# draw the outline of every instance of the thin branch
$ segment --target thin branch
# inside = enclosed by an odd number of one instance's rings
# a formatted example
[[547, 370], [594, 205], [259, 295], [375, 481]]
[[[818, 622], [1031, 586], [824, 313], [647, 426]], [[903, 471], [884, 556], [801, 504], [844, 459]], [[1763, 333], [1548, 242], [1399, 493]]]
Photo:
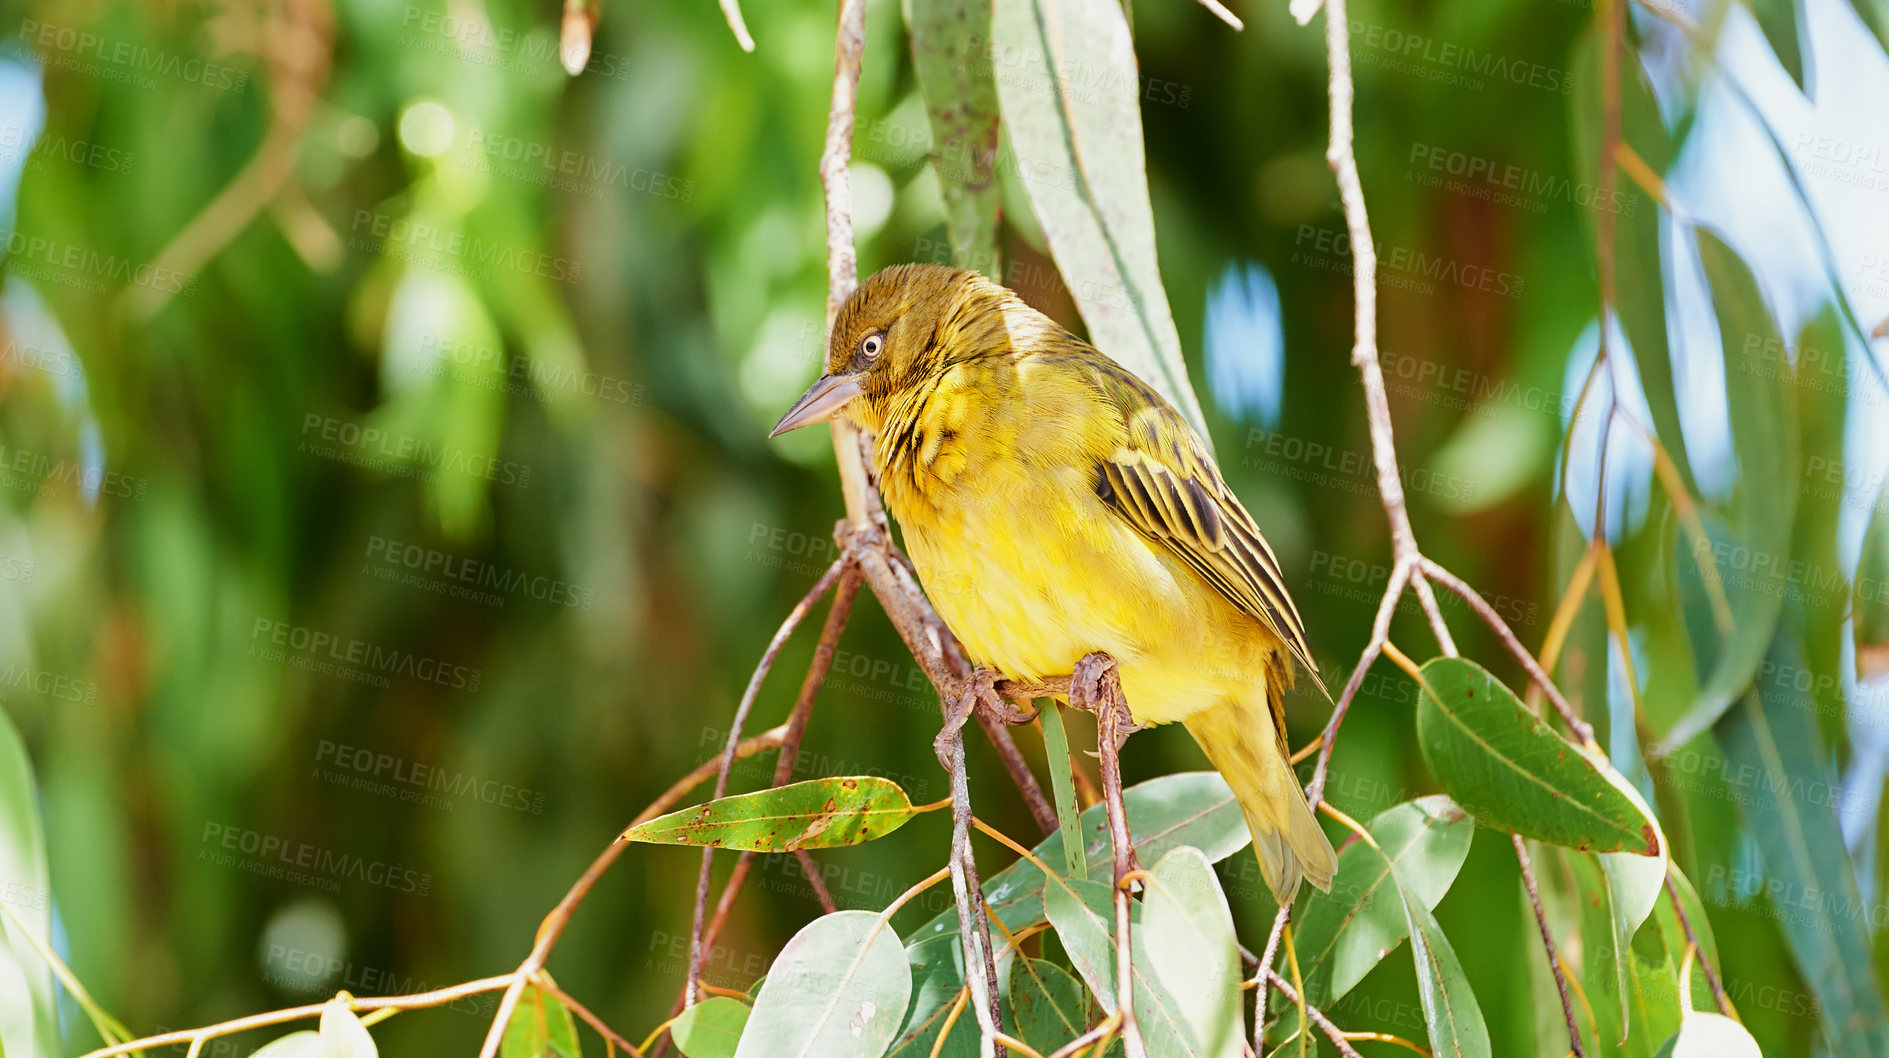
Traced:
[[[1664, 885], [1684, 934], [1690, 945], [1698, 949], [1700, 966], [1721, 1013], [1736, 1020], [1737, 1016], [1724, 989], [1723, 983], [1706, 958], [1691, 921], [1680, 899], [1680, 895], [1669, 871], [1663, 880]], [[1689, 1006], [1689, 994], [1681, 990], [1681, 1000]]]
[[1278, 951], [1282, 936], [1291, 914], [1291, 905], [1287, 904], [1280, 907], [1276, 915], [1264, 950], [1258, 961], [1258, 971], [1256, 979], [1256, 1000], [1252, 1047], [1255, 1055], [1264, 1054], [1264, 1035], [1268, 1002], [1269, 973]]
[[[1304, 1003], [1296, 989], [1272, 969], [1264, 969], [1264, 974], [1273, 986], [1278, 988], [1291, 1001], [1305, 1009], [1310, 1021], [1323, 1031], [1343, 1058], [1362, 1058], [1351, 1045], [1345, 1033], [1340, 1029], [1318, 1008]], [[1328, 5], [1342, 0], [1325, 0]]]
[[556, 985], [549, 975], [541, 971], [534, 977], [534, 985], [550, 994], [588, 1024], [602, 1036], [616, 1046], [621, 1047], [633, 1058], [643, 1058], [643, 1051], [610, 1028], [605, 1022], [576, 999]]
[[976, 718], [994, 746], [1042, 833], [1047, 836], [1058, 828], [1058, 822], [1054, 807], [1038, 782], [1006, 726], [994, 718], [980, 712]]
[[[169, 1032], [122, 1043], [88, 1052], [83, 1058], [107, 1058], [136, 1051], [181, 1044], [192, 1044], [200, 1048], [203, 1040], [303, 1019], [320, 1017], [327, 1004], [323, 1002], [238, 1018], [199, 1028]], [[481, 979], [431, 991], [398, 996], [374, 997], [351, 997], [348, 1002], [349, 1009], [357, 1012], [388, 1009], [405, 1010], [437, 1006], [473, 995], [491, 992], [515, 983], [520, 977], [515, 973]]]
[[1120, 765], [1120, 750], [1134, 727], [1114, 660], [1105, 654], [1091, 653], [1080, 660], [1072, 677], [1071, 705], [1092, 711], [1096, 717], [1105, 809], [1113, 854], [1113, 895], [1116, 924], [1117, 1008], [1127, 1058], [1144, 1058], [1147, 1052], [1133, 1008], [1132, 940], [1127, 876], [1136, 869], [1132, 840], [1127, 823]]
[[1533, 656], [1520, 642], [1512, 630], [1495, 609], [1465, 582], [1428, 558], [1424, 558], [1421, 563], [1428, 576], [1463, 599], [1497, 634], [1498, 638], [1521, 665], [1533, 683], [1541, 688], [1569, 728], [1582, 743], [1593, 746], [1594, 739], [1592, 727], [1581, 718]]
[[[736, 747], [760, 688], [784, 645], [819, 600], [839, 578], [844, 567], [844, 558], [834, 562], [790, 612], [770, 641], [750, 678], [731, 722], [714, 789], [714, 798], [719, 799], [725, 796]], [[702, 939], [713, 860], [713, 849], [705, 847], [702, 854], [696, 889], [691, 936], [690, 960], [686, 986], [686, 1003], [692, 1005], [697, 999], [703, 959]], [[788, 756], [784, 741], [782, 757]], [[794, 733], [790, 720], [789, 737]]]
[[1389, 628], [1396, 606], [1413, 569], [1413, 563], [1399, 560], [1385, 588], [1373, 625], [1372, 635], [1341, 693], [1320, 739], [1321, 743], [1312, 778], [1305, 789], [1308, 802], [1315, 809], [1322, 799], [1338, 731], [1368, 671], [1388, 641]]
[[1531, 861], [1522, 838], [1518, 835], [1512, 835], [1512, 841], [1530, 902], [1537, 921], [1543, 944], [1558, 991], [1569, 1034], [1571, 1052], [1577, 1058], [1586, 1058], [1586, 1052], [1580, 1036], [1566, 975], [1541, 900]]

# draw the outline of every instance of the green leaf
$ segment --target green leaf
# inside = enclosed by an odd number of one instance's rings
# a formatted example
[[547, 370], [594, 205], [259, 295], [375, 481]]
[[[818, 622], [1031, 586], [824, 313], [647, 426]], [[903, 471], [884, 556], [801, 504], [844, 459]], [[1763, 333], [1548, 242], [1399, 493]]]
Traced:
[[[1762, 890], [1779, 909], [1778, 921], [1800, 972], [1818, 998], [1837, 1056], [1889, 1054], [1889, 1024], [1871, 958], [1870, 923], [1829, 792], [1840, 788], [1819, 736], [1813, 708], [1785, 679], [1766, 679], [1724, 716], [1715, 730], [1726, 754], [1729, 795], [1738, 804], [1762, 863]], [[1797, 650], [1783, 635], [1770, 655], [1773, 672], [1795, 672], [1799, 665]]]
[[534, 984], [529, 984], [521, 993], [519, 1001], [506, 1027], [501, 1043], [500, 1058], [578, 1058], [581, 1052], [575, 1022], [571, 1013], [557, 997], [546, 993]]
[[743, 1058], [880, 1058], [896, 1036], [912, 990], [912, 977], [900, 939], [877, 914], [865, 911], [842, 911], [817, 918], [797, 933], [777, 956], [762, 987], [735, 1056]]
[[323, 1052], [321, 1035], [313, 1030], [300, 1030], [275, 1039], [256, 1051], [250, 1058], [322, 1058]]
[[1626, 1020], [1634, 986], [1632, 944], [1634, 936], [1664, 894], [1664, 881], [1669, 863], [1669, 846], [1656, 818], [1639, 793], [1610, 763], [1603, 768], [1603, 775], [1636, 805], [1654, 826], [1661, 852], [1658, 856], [1649, 857], [1626, 852], [1596, 854], [1596, 860], [1608, 911], [1605, 933], [1611, 941], [1607, 946], [1613, 957], [1616, 986], [1613, 990], [1619, 997], [1621, 1019]]
[[1869, 29], [1885, 52], [1889, 52], [1889, 0], [1851, 0], [1851, 5], [1860, 19]]
[[1501, 683], [1474, 662], [1458, 658], [1436, 658], [1424, 665], [1419, 676], [1422, 688], [1417, 714], [1417, 731], [1424, 759], [1451, 796], [1484, 825], [1572, 848], [1605, 852], [1629, 850], [1656, 857], [1662, 852], [1655, 827], [1645, 813], [1607, 779], [1599, 766], [1578, 748], [1557, 736]]
[[[1676, 864], [1670, 866], [1670, 877], [1698, 945], [1700, 957], [1723, 979], [1716, 942], [1705, 906], [1691, 883]], [[1655, 918], [1665, 950], [1675, 962], [1683, 958], [1689, 941], [1670, 899], [1662, 899], [1656, 903]], [[1686, 998], [1690, 1007], [1711, 1006], [1715, 1001], [1703, 974], [1695, 972], [1692, 976], [1692, 995]]]
[[9, 715], [0, 711], [0, 877], [16, 885], [23, 896], [12, 903], [12, 914], [4, 922], [4, 972], [0, 972], [0, 1053], [31, 1056], [62, 1053], [52, 973], [31, 940], [19, 934], [22, 923], [47, 950], [51, 948], [51, 904], [45, 838], [39, 812], [32, 762]]
[[[1211, 862], [1219, 862], [1250, 843], [1250, 834], [1232, 790], [1217, 772], [1191, 772], [1158, 777], [1124, 791], [1124, 804], [1134, 849], [1140, 862], [1153, 862], [1178, 846], [1190, 845], [1201, 850]], [[1044, 877], [1029, 860], [1019, 860], [988, 878], [982, 888], [990, 911], [1013, 933], [1043, 922]], [[1112, 877], [1113, 854], [1107, 830], [1104, 805], [1095, 805], [1081, 814], [1080, 823], [1087, 873], [1093, 877]], [[957, 935], [956, 911], [947, 909], [913, 934], [914, 944], [944, 934]], [[1033, 849], [1034, 855], [1047, 862], [1056, 855], [1062, 839], [1052, 834]]]
[[970, 0], [907, 0], [906, 16], [918, 86], [928, 114], [933, 138], [932, 165], [938, 176], [953, 264], [981, 270], [992, 279], [1002, 280], [996, 236], [1002, 189], [996, 173], [999, 138], [999, 108], [993, 67], [987, 55], [976, 53], [990, 38], [991, 5]]
[[626, 831], [625, 839], [650, 843], [703, 846], [765, 852], [779, 852], [858, 845], [895, 831], [916, 814], [906, 793], [894, 782], [873, 775], [816, 779], [765, 790], [725, 797], [650, 820]]
[[1482, 1058], [1491, 1054], [1487, 1030], [1480, 1008], [1456, 955], [1430, 911], [1419, 902], [1406, 899], [1405, 908], [1409, 918], [1411, 944], [1419, 992], [1432, 1053], [1439, 1058]]
[[1206, 1055], [1239, 1058], [1242, 1052], [1243, 1019], [1241, 983], [1243, 975], [1231, 911], [1211, 864], [1199, 850], [1185, 846], [1175, 849], [1156, 864], [1147, 880], [1140, 916], [1140, 940], [1149, 969], [1175, 999], [1181, 1016]]
[[350, 1009], [346, 1000], [338, 996], [325, 1004], [319, 1020], [319, 1036], [322, 1058], [377, 1058], [377, 1048], [370, 1034], [357, 1015]]
[[[1113, 888], [1107, 883], [1052, 878], [1044, 897], [1046, 913], [1075, 966], [1104, 1010], [1112, 1013], [1116, 1006]], [[1132, 920], [1136, 909], [1131, 906], [1131, 967], [1134, 1009], [1150, 1058], [1212, 1058], [1220, 1053], [1203, 1049], [1176, 996], [1154, 974], [1148, 962], [1148, 936], [1142, 924]]]
[[[895, 1037], [887, 1058], [930, 1058], [937, 1039], [965, 982], [962, 963], [962, 947], [956, 932], [915, 943], [905, 950], [914, 984], [912, 998], [904, 1023]], [[979, 1036], [975, 1016], [966, 1009], [959, 1016], [939, 1053], [940, 1058], [975, 1058], [979, 1053]], [[1009, 946], [998, 940], [998, 969], [1001, 987], [1010, 971]]]
[[1087, 870], [1073, 780], [1073, 766], [1060, 704], [1053, 700], [1044, 700], [1040, 713], [1046, 756], [1064, 851], [1065, 873], [1070, 878], [1086, 878]]
[[1745, 0], [1775, 56], [1801, 92], [1805, 89], [1803, 42], [1800, 38], [1796, 7], [1792, 0]]
[[1293, 931], [1308, 1003], [1322, 1007], [1344, 996], [1407, 937], [1409, 924], [1403, 901], [1411, 897], [1427, 909], [1434, 909], [1453, 882], [1469, 852], [1475, 822], [1444, 795], [1434, 795], [1394, 806], [1379, 814], [1366, 826], [1379, 848], [1362, 841], [1349, 842], [1340, 854], [1331, 892], [1311, 894]]
[[1157, 262], [1154, 222], [1146, 178], [1137, 65], [1128, 23], [1119, 0], [1018, 0], [994, 5], [991, 30], [1001, 110], [1028, 196], [1048, 238], [1050, 250], [1097, 348], [1153, 386], [1179, 410], [1205, 442], [1209, 437], [1192, 387]]
[[1874, 497], [1870, 519], [1866, 530], [1852, 590], [1854, 647], [1856, 675], [1859, 681], [1875, 680], [1889, 673], [1889, 482]]
[[1744, 1027], [1730, 1018], [1711, 1012], [1691, 1012], [1683, 1019], [1679, 1031], [1661, 1047], [1656, 1058], [1764, 1058], [1756, 1042]]
[[1038, 959], [1022, 959], [1010, 979], [1009, 1001], [1017, 1037], [1046, 1056], [1081, 1035], [1088, 1027], [1086, 994], [1081, 984], [1059, 965]]
[[749, 1017], [749, 1008], [744, 1004], [727, 996], [711, 996], [685, 1009], [670, 1027], [670, 1033], [678, 1050], [687, 1058], [732, 1058]]
[[1734, 250], [1707, 229], [1696, 230], [1698, 252], [1709, 284], [1724, 351], [1729, 418], [1739, 473], [1737, 538], [1727, 540], [1715, 532], [1709, 552], [1693, 551], [1701, 576], [1718, 578], [1733, 609], [1733, 633], [1719, 647], [1698, 701], [1666, 732], [1651, 756], [1666, 756], [1706, 730], [1749, 688], [1779, 621], [1789, 587], [1789, 559], [1801, 461], [1796, 406], [1789, 385], [1779, 376], [1776, 351], [1783, 342], [1754, 276]]

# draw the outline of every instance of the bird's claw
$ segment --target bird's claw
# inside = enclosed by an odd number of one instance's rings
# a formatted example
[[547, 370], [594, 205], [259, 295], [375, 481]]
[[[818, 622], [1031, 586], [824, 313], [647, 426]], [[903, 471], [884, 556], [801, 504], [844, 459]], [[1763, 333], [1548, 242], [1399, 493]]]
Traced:
[[1082, 657], [1073, 668], [1069, 698], [1071, 706], [1094, 713], [1100, 727], [1114, 732], [1115, 748], [1119, 749], [1127, 736], [1140, 729], [1132, 718], [1120, 686], [1118, 667], [1114, 659], [1105, 653], [1093, 652]]
[[1038, 715], [1038, 710], [1022, 708], [1005, 699], [995, 688], [1002, 678], [995, 670], [979, 667], [962, 683], [959, 692], [946, 714], [944, 726], [934, 743], [934, 748], [942, 764], [949, 770], [952, 743], [963, 726], [974, 713], [992, 721], [1008, 725], [1028, 723]]

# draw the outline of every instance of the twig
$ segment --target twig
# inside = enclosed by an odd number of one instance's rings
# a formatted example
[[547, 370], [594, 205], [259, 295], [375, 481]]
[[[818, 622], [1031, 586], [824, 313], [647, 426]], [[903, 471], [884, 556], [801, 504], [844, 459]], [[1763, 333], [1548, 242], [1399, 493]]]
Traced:
[[1058, 826], [1055, 810], [1022, 755], [1007, 727], [992, 717], [980, 712], [977, 718], [1019, 790], [1035, 821], [1044, 835], [1054, 832]]
[[[1324, 1032], [1343, 1058], [1362, 1058], [1350, 1044], [1344, 1031], [1340, 1029], [1317, 1007], [1304, 1003], [1296, 989], [1273, 970], [1267, 968], [1262, 971], [1269, 982], [1278, 989], [1291, 1001], [1305, 1009], [1310, 1020]], [[1335, 0], [1326, 0], [1328, 9]]]
[[643, 1051], [610, 1028], [606, 1023], [577, 1000], [555, 984], [547, 973], [540, 971], [535, 977], [533, 983], [542, 990], [550, 994], [593, 1028], [597, 1032], [615, 1045], [624, 1049], [633, 1058], [643, 1058]]
[[[1669, 871], [1663, 880], [1665, 888], [1688, 943], [1699, 950], [1699, 963], [1721, 1013], [1736, 1020], [1737, 1016], [1732, 1007], [1721, 980], [1708, 961], [1681, 900], [1680, 895]], [[1681, 991], [1681, 1001], [1690, 1005], [1688, 993]]]
[[751, 53], [755, 51], [755, 43], [745, 24], [738, 0], [720, 0], [720, 6], [726, 20], [739, 45], [743, 51]]
[[1278, 950], [1283, 933], [1291, 914], [1291, 904], [1279, 907], [1264, 950], [1258, 961], [1258, 972], [1256, 980], [1256, 1004], [1252, 1046], [1255, 1055], [1264, 1054], [1264, 1034], [1268, 1001], [1268, 974]]
[[[719, 799], [725, 796], [736, 747], [759, 690], [784, 645], [814, 606], [840, 576], [844, 567], [844, 559], [835, 561], [790, 612], [770, 641], [750, 678], [731, 722], [714, 789], [714, 798]], [[702, 941], [713, 860], [713, 848], [704, 847], [697, 881], [691, 935], [690, 959], [686, 988], [686, 1004], [691, 1005], [697, 1000], [702, 966]], [[789, 739], [795, 730], [790, 720]], [[782, 757], [788, 756], [784, 747]]]
[[1533, 656], [1522, 644], [1498, 612], [1468, 584], [1428, 558], [1423, 558], [1422, 565], [1429, 577], [1463, 599], [1495, 632], [1502, 643], [1517, 660], [1535, 685], [1541, 688], [1569, 728], [1583, 744], [1594, 745], [1593, 728], [1581, 718]]
[[[979, 877], [969, 840], [973, 817], [968, 790], [968, 780], [961, 726], [948, 725], [944, 734], [946, 765], [950, 778], [953, 824], [949, 864], [971, 1007], [980, 1027], [980, 1054], [1003, 1058], [1004, 1049], [993, 1036], [1000, 1030], [999, 989]], [[975, 691], [966, 691], [967, 700]], [[961, 708], [970, 708], [968, 700]]]
[[1586, 1058], [1586, 1052], [1581, 1039], [1566, 976], [1541, 900], [1531, 861], [1522, 838], [1518, 835], [1512, 835], [1512, 841], [1526, 889], [1540, 932], [1551, 970], [1556, 983], [1569, 1034], [1571, 1052], [1578, 1058]]
[[[1373, 623], [1372, 635], [1341, 693], [1326, 727], [1320, 737], [1320, 746], [1313, 776], [1306, 788], [1307, 802], [1315, 809], [1322, 799], [1338, 731], [1368, 671], [1388, 641], [1390, 623], [1412, 569], [1412, 562], [1398, 561], [1387, 584]], [[1262, 980], [1260, 987], [1262, 994], [1265, 986]]]
[[[180, 1044], [196, 1044], [200, 1041], [282, 1023], [320, 1016], [325, 1008], [324, 1003], [289, 1008], [248, 1016], [194, 1029], [169, 1032], [114, 1045], [88, 1052], [83, 1058], [106, 1058], [135, 1051]], [[441, 1005], [467, 996], [495, 991], [523, 979], [517, 973], [485, 978], [427, 992], [381, 997], [350, 997], [348, 1007], [356, 1012], [388, 1009], [417, 1009]]]
[[[1379, 496], [1389, 522], [1394, 557], [1400, 565], [1415, 563], [1420, 555], [1408, 513], [1396, 455], [1386, 391], [1377, 349], [1376, 294], [1377, 259], [1354, 151], [1352, 113], [1354, 93], [1345, 0], [1326, 0], [1325, 8], [1330, 116], [1327, 160], [1336, 177], [1352, 249], [1355, 310], [1352, 362], [1360, 373], [1366, 401]], [[1444, 654], [1455, 657], [1455, 646], [1431, 590], [1420, 571], [1412, 569], [1412, 586]]]
[[1117, 943], [1117, 1012], [1121, 1018], [1120, 1029], [1128, 1058], [1145, 1058], [1146, 1049], [1133, 1009], [1132, 941], [1127, 877], [1135, 867], [1132, 840], [1127, 824], [1120, 766], [1120, 751], [1133, 727], [1114, 661], [1105, 654], [1093, 653], [1079, 660], [1072, 682], [1071, 705], [1095, 712], [1105, 808], [1113, 854], [1113, 894]]

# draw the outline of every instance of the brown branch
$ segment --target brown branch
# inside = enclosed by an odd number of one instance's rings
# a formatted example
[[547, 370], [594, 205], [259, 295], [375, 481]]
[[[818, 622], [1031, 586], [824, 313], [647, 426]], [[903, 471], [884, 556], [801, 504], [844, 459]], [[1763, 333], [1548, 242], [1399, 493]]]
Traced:
[[[1663, 883], [1683, 932], [1689, 943], [1698, 950], [1698, 961], [1721, 1013], [1736, 1020], [1735, 1013], [1720, 978], [1710, 964], [1701, 945], [1669, 871], [1663, 879]], [[1690, 1010], [1690, 997], [1682, 995], [1681, 1000]]]
[[[715, 800], [725, 796], [736, 747], [759, 690], [784, 645], [814, 606], [840, 576], [844, 565], [844, 559], [835, 561], [788, 614], [770, 641], [747, 684], [730, 726], [714, 789]], [[697, 882], [691, 933], [690, 959], [685, 992], [687, 1005], [697, 1000], [703, 954], [702, 941], [714, 849], [704, 847]], [[787, 760], [790, 755], [787, 746], [797, 740], [793, 722], [790, 718], [788, 736], [783, 740], [782, 759]], [[841, 611], [837, 601], [829, 616]]]
[[1281, 906], [1277, 913], [1263, 953], [1257, 961], [1255, 1020], [1252, 1041], [1253, 1054], [1259, 1055], [1264, 1053], [1264, 1036], [1268, 998], [1269, 975], [1286, 926], [1291, 914], [1291, 904]]
[[[1291, 1001], [1303, 1008], [1311, 1021], [1323, 1031], [1343, 1058], [1362, 1058], [1352, 1046], [1343, 1030], [1339, 1029], [1318, 1007], [1303, 1003], [1297, 990], [1269, 967], [1262, 971], [1267, 980]], [[1325, 0], [1328, 5], [1335, 0]]]
[[[302, 1019], [320, 1017], [327, 1004], [323, 1003], [283, 1009], [239, 1018], [199, 1028], [169, 1032], [114, 1045], [88, 1052], [83, 1058], [103, 1058], [147, 1049], [180, 1044], [195, 1044], [203, 1040]], [[431, 991], [398, 996], [374, 997], [352, 997], [348, 1004], [352, 1011], [369, 1011], [387, 1009], [418, 1009], [441, 1005], [472, 995], [495, 991], [514, 983], [515, 973], [481, 979]]]
[[540, 971], [535, 977], [533, 983], [542, 990], [550, 994], [614, 1045], [622, 1048], [633, 1058], [643, 1058], [643, 1051], [610, 1028], [604, 1021], [576, 999], [556, 985], [547, 972]]
[[1057, 830], [1058, 822], [1054, 807], [1033, 774], [1006, 726], [995, 718], [980, 712], [976, 718], [992, 743], [1032, 814], [1033, 818], [1045, 836]]
[[1592, 727], [1581, 718], [1538, 662], [1519, 640], [1503, 618], [1482, 596], [1466, 583], [1430, 559], [1424, 558], [1421, 563], [1429, 577], [1464, 600], [1494, 631], [1502, 643], [1517, 660], [1528, 675], [1532, 683], [1541, 689], [1579, 741], [1591, 747], [1595, 745]]
[[1315, 809], [1322, 799], [1338, 731], [1369, 669], [1388, 642], [1389, 628], [1398, 601], [1413, 570], [1414, 563], [1398, 561], [1387, 584], [1373, 623], [1372, 635], [1341, 693], [1326, 727], [1320, 737], [1320, 747], [1312, 778], [1305, 789], [1309, 805]]
[[1577, 1058], [1586, 1058], [1586, 1052], [1581, 1039], [1566, 976], [1541, 900], [1531, 861], [1522, 838], [1518, 835], [1512, 835], [1512, 841], [1526, 889], [1539, 929], [1548, 961], [1557, 987], [1569, 1034], [1571, 1052]]
[[1127, 1058], [1145, 1058], [1146, 1049], [1133, 1009], [1132, 941], [1127, 877], [1137, 866], [1126, 816], [1120, 765], [1120, 749], [1135, 728], [1121, 687], [1116, 662], [1105, 653], [1091, 653], [1080, 659], [1071, 680], [1070, 705], [1095, 713], [1105, 809], [1113, 853], [1113, 896], [1116, 922], [1117, 1010]]

